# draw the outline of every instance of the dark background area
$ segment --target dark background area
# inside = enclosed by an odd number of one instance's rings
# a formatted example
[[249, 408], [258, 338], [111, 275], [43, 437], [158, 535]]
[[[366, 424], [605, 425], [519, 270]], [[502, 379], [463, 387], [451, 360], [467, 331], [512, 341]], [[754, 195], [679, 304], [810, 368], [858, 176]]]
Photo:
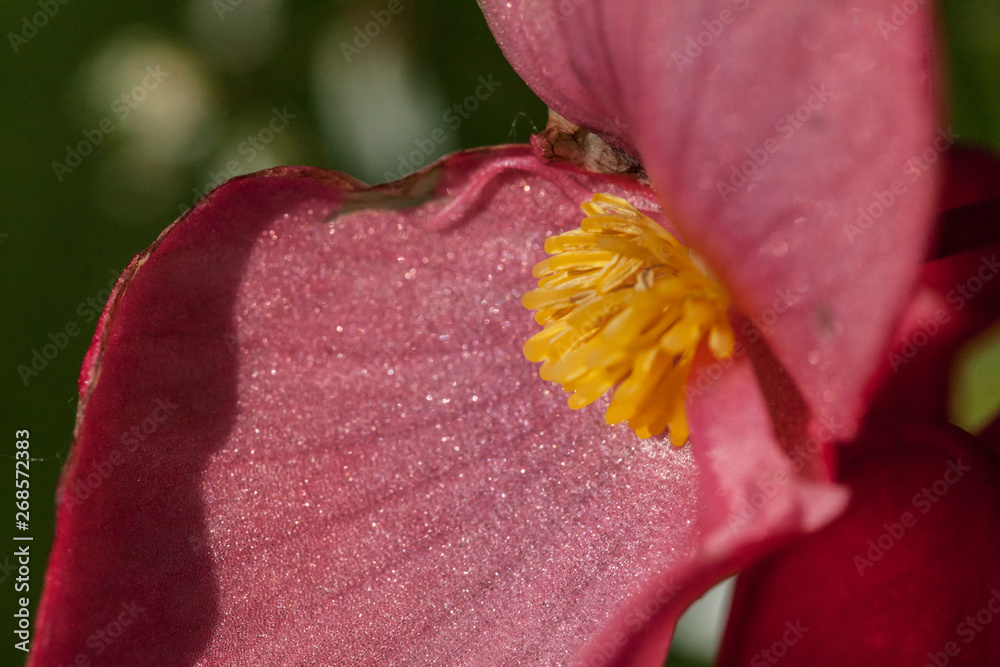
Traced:
[[[0, 665], [20, 665], [25, 656], [13, 648], [14, 572], [13, 533], [31, 535], [31, 594], [33, 614], [44, 579], [46, 554], [52, 538], [56, 484], [71, 441], [76, 407], [76, 379], [110, 286], [134, 255], [147, 247], [172, 220], [223, 178], [280, 164], [308, 164], [348, 172], [368, 182], [381, 182], [459, 148], [524, 141], [547, 120], [545, 107], [506, 64], [474, 1], [398, 0], [401, 8], [366, 45], [360, 29], [391, 4], [387, 0], [320, 2], [268, 0], [173, 0], [159, 3], [7, 0], [0, 7], [0, 28], [4, 34], [0, 119], [3, 141], [0, 178], [0, 509], [0, 607], [3, 611]], [[963, 139], [1000, 148], [1000, 6], [996, 0], [968, 0], [942, 7], [949, 60], [951, 123]], [[984, 345], [968, 364], [956, 419], [971, 425], [997, 405], [999, 366], [996, 342]], [[15, 531], [13, 487], [16, 429], [31, 431], [31, 523], [27, 532]], [[501, 86], [455, 127], [444, 113], [476, 91], [480, 76]], [[92, 153], [73, 155], [80, 142], [93, 144]]]

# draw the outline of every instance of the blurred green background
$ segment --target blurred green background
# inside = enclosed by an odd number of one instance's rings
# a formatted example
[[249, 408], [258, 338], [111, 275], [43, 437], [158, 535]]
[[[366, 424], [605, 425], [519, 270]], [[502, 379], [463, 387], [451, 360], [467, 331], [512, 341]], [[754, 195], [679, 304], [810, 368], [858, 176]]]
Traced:
[[[524, 141], [547, 120], [545, 107], [506, 64], [473, 1], [399, 0], [401, 8], [367, 44], [357, 34], [388, 1], [318, 2], [287, 0], [173, 0], [157, 3], [5, 0], [0, 9], [0, 26], [4, 33], [2, 83], [2, 185], [0, 189], [0, 305], [2, 336], [0, 351], [0, 504], [12, 515], [14, 430], [31, 430], [31, 607], [36, 606], [53, 529], [55, 486], [70, 443], [76, 409], [76, 377], [110, 285], [135, 254], [147, 247], [168, 223], [224, 178], [280, 164], [307, 164], [345, 171], [371, 183], [392, 179], [459, 148]], [[968, 0], [943, 8], [950, 57], [952, 124], [963, 138], [1000, 148], [1000, 7], [995, 0]], [[985, 345], [964, 374], [974, 388], [962, 401], [964, 423], [976, 423], [997, 404], [1000, 361], [996, 345]], [[12, 647], [14, 592], [11, 547], [0, 548], [0, 595], [3, 625], [0, 665], [21, 665], [25, 656]], [[691, 637], [670, 664], [701, 665], [711, 648], [710, 616], [711, 605], [703, 616], [690, 619]], [[491, 78], [501, 86], [455, 129], [443, 114], [475, 91], [479, 77]], [[50, 343], [49, 357], [37, 374], [26, 374], [35, 353]], [[0, 541], [11, 546], [12, 516], [1, 523]], [[82, 142], [95, 145], [88, 155], [67, 149]]]

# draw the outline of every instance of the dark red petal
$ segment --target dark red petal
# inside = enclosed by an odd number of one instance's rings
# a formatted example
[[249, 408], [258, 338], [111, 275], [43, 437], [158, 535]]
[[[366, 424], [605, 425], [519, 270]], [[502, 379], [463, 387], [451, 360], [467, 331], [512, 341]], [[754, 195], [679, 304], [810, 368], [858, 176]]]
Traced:
[[976, 440], [953, 426], [909, 423], [867, 433], [860, 444], [845, 451], [844, 480], [854, 491], [846, 514], [825, 529], [741, 574], [719, 665], [774, 664], [778, 659], [782, 665], [841, 665], [868, 664], [917, 665], [985, 665], [1000, 662], [1000, 506], [1000, 461]]
[[[655, 618], [672, 618], [722, 572], [696, 550], [701, 534], [717, 528], [698, 519], [703, 479], [690, 452], [602, 423], [605, 404], [571, 412], [562, 391], [541, 381], [520, 348], [537, 327], [519, 297], [534, 286], [530, 273], [547, 234], [579, 224], [578, 204], [595, 191], [611, 191], [653, 210], [651, 192], [624, 178], [600, 177], [540, 164], [525, 147], [461, 153], [398, 184], [369, 189], [337, 174], [307, 169], [281, 169], [236, 179], [211, 194], [134, 261], [115, 290], [81, 374], [81, 420], [61, 489], [57, 529], [30, 665], [70, 665], [79, 654], [114, 665], [387, 664], [571, 662], [630, 609], [628, 599], [655, 591], [665, 573], [687, 588], [656, 608]], [[742, 412], [717, 434], [693, 435], [704, 455], [737, 432], [748, 436], [743, 446], [768, 450], [739, 460], [771, 460], [776, 445], [752, 374], [744, 368], [718, 386], [751, 393]], [[778, 505], [806, 514], [795, 483], [782, 488]], [[781, 513], [773, 531], [795, 530], [798, 523]], [[669, 624], [651, 640], [661, 658]], [[108, 627], [117, 635], [111, 643], [91, 638]], [[753, 539], [774, 537], [766, 528]]]
[[[869, 419], [947, 420], [948, 395], [955, 356], [960, 347], [1000, 319], [1000, 245], [992, 245], [926, 263], [921, 272], [920, 283], [873, 380], [873, 386], [878, 388], [871, 402]], [[986, 226], [997, 227], [997, 221], [989, 220]]]
[[946, 155], [943, 188], [939, 210], [944, 211], [1000, 196], [1000, 156], [984, 148], [960, 145], [956, 147]]
[[682, 235], [729, 287], [741, 312], [759, 323], [776, 356], [802, 390], [817, 417], [839, 424], [838, 435], [850, 437], [861, 409], [859, 397], [902, 308], [927, 245], [937, 187], [938, 157], [954, 139], [946, 126], [935, 135], [930, 64], [931, 37], [927, 10], [922, 6], [899, 21], [892, 0], [808, 4], [788, 0], [732, 1], [589, 0], [585, 2], [482, 0], [487, 19], [511, 63], [544, 100], [571, 121], [606, 134], [636, 151]]
[[1000, 415], [993, 419], [978, 435], [981, 441], [993, 451], [996, 455], [1000, 456]]
[[1000, 157], [986, 150], [969, 147], [960, 147], [950, 152], [945, 163], [945, 182], [940, 204], [939, 235], [935, 256], [942, 257], [972, 250], [978, 247], [1000, 243]]

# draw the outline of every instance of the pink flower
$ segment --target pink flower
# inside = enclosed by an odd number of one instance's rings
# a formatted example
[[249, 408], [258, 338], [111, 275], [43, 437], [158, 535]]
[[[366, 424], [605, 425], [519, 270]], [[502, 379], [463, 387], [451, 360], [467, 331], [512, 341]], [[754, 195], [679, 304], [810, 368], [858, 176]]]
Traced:
[[[538, 159], [561, 149], [548, 142], [459, 153], [399, 182], [370, 188], [338, 173], [288, 167], [234, 179], [211, 194], [133, 261], [112, 295], [81, 373], [80, 420], [61, 489], [57, 531], [30, 665], [66, 665], [80, 659], [109, 664], [660, 664], [677, 617], [707, 586], [798, 534], [819, 529], [843, 511], [848, 493], [833, 483], [831, 442], [855, 435], [871, 377], [916, 277], [933, 215], [937, 153], [948, 148], [950, 134], [934, 131], [926, 17], [920, 11], [886, 38], [878, 30], [891, 4], [674, 3], [589, 1], [582, 4], [484, 2], [486, 15], [512, 63], [553, 109], [639, 159], [651, 183]], [[732, 301], [733, 354], [717, 360], [694, 340], [686, 404], [692, 446], [678, 449], [603, 422], [603, 405], [571, 411], [561, 390], [540, 380], [520, 349], [539, 330], [521, 304], [546, 237], [580, 225], [579, 204], [605, 192], [656, 218], [697, 253]], [[595, 164], [635, 162], [608, 149], [588, 155]], [[600, 146], [594, 134], [562, 140]]]

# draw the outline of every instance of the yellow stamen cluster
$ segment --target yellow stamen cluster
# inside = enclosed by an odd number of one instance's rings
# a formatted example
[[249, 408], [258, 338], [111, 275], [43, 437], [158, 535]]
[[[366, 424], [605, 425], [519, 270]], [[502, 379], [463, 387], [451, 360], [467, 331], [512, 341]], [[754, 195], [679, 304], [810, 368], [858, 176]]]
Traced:
[[535, 265], [533, 275], [539, 279], [539, 288], [524, 295], [523, 306], [536, 312], [535, 320], [545, 328], [524, 344], [524, 354], [529, 360], [542, 363], [540, 377], [559, 383], [570, 393], [569, 407], [583, 408], [617, 385], [605, 417], [608, 425], [624, 421], [643, 439], [669, 430], [671, 443], [681, 447], [687, 440], [688, 432], [683, 393], [698, 346], [707, 338], [708, 348], [717, 359], [731, 357], [735, 340], [727, 313], [730, 299], [721, 286], [699, 269], [690, 252], [662, 227], [621, 198], [600, 193], [581, 206], [587, 215], [580, 228], [546, 239], [545, 250], [552, 256]]

